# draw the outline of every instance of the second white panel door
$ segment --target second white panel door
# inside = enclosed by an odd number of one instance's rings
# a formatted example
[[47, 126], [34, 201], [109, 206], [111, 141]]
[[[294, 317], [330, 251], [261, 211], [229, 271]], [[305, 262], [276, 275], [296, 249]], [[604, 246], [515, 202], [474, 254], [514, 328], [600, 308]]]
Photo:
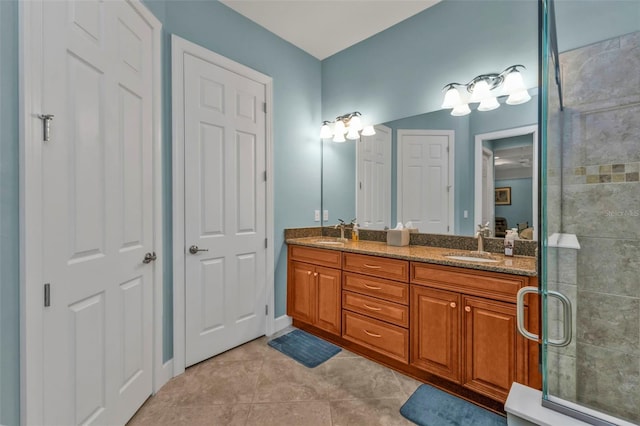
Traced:
[[418, 228], [420, 232], [446, 234], [451, 232], [452, 192], [452, 164], [453, 131], [423, 130], [398, 130], [398, 221], [404, 223], [411, 222], [413, 226]]
[[265, 123], [265, 85], [219, 66], [202, 58], [184, 54], [184, 125], [185, 157], [184, 177], [185, 187], [185, 322], [186, 366], [191, 365], [265, 334], [266, 314], [266, 240]]

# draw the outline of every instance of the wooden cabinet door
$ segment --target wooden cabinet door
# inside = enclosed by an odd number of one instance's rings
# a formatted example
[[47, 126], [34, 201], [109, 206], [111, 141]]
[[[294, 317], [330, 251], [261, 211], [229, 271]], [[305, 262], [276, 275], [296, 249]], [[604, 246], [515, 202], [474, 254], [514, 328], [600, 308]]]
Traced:
[[410, 361], [411, 365], [442, 377], [455, 381], [460, 383], [460, 297], [458, 293], [411, 285], [411, 292]]
[[516, 374], [518, 365], [517, 352], [516, 307], [512, 304], [471, 297], [463, 297], [464, 311], [464, 326], [463, 334], [465, 348], [463, 385], [469, 388], [502, 401], [506, 400], [508, 393], [513, 382], [517, 380]]
[[290, 261], [289, 269], [288, 290], [287, 314], [293, 318], [311, 324], [313, 321], [314, 315], [316, 286], [314, 277], [315, 269], [312, 265], [294, 261]]
[[316, 267], [313, 275], [316, 282], [316, 315], [314, 325], [326, 331], [339, 335], [341, 331], [341, 271], [339, 270], [321, 267]]

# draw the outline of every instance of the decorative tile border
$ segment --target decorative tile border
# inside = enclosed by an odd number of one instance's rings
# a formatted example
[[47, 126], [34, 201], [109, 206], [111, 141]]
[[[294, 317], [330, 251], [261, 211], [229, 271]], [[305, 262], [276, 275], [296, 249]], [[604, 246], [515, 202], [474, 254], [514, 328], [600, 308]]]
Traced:
[[[631, 163], [622, 163], [598, 165], [593, 165], [577, 167], [569, 169], [565, 169], [564, 176], [568, 179], [567, 184], [587, 184], [610, 183], [617, 183], [640, 182], [640, 162], [633, 162]], [[549, 170], [547, 175], [554, 176], [558, 172]]]

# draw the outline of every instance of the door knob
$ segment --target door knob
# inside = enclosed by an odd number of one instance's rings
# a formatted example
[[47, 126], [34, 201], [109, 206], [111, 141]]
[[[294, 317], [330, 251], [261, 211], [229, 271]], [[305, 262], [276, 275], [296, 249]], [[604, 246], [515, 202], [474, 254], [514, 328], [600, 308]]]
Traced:
[[147, 252], [144, 257], [143, 261], [141, 261], [145, 264], [147, 264], [151, 262], [151, 261], [155, 261], [157, 258], [157, 256], [155, 252], [149, 253], [151, 252]]
[[189, 252], [192, 254], [196, 254], [201, 251], [210, 251], [207, 249], [199, 249], [197, 245], [193, 245], [189, 247]]

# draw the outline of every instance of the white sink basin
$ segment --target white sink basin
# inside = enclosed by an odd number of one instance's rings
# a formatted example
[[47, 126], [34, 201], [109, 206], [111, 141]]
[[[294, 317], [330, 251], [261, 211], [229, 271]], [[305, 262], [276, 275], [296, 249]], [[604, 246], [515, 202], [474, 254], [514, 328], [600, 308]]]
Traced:
[[456, 260], [469, 261], [480, 262], [491, 263], [495, 263], [499, 261], [494, 259], [488, 255], [478, 254], [456, 253], [454, 254], [444, 255], [445, 258]]
[[315, 244], [328, 245], [340, 246], [344, 246], [344, 243], [340, 241], [321, 240], [317, 241], [314, 241]]

